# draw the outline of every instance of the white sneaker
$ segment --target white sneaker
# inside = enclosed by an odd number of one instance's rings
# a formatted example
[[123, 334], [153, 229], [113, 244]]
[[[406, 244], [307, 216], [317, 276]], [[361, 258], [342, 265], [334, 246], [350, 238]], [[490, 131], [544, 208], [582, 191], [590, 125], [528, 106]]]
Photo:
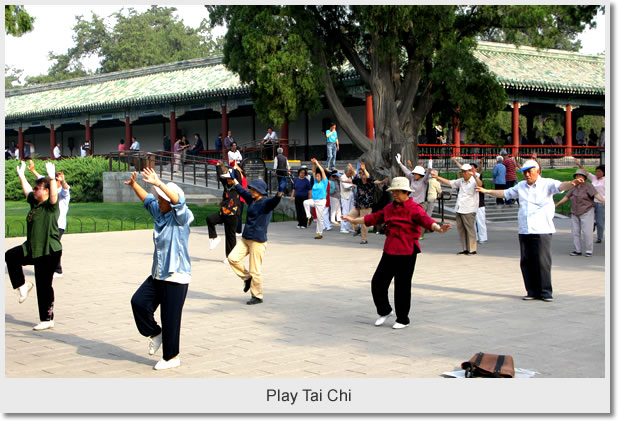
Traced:
[[329, 228], [324, 228], [325, 231], [329, 231], [332, 230], [332, 227], [327, 227]]
[[54, 321], [52, 320], [50, 321], [43, 321], [33, 327], [33, 330], [38, 331], [50, 329], [54, 327]]
[[63, 274], [61, 273], [54, 272], [53, 276], [54, 280], [55, 278], [59, 278], [63, 277]]
[[177, 356], [167, 361], [163, 359], [162, 359], [156, 363], [155, 367], [154, 365], [154, 370], [162, 370], [174, 368], [178, 367], [180, 364], [180, 358], [181, 357]]
[[211, 250], [215, 249], [220, 242], [221, 241], [220, 237], [215, 237], [217, 238], [210, 239], [210, 250]]
[[339, 233], [346, 234], [347, 234], [351, 231], [343, 229], [339, 231], [341, 232]]
[[222, 262], [227, 265], [229, 265], [229, 261], [228, 258], [225, 258]]
[[159, 334], [155, 336], [151, 337], [150, 336], [150, 340], [148, 350], [149, 355], [154, 355], [160, 347], [162, 343], [162, 333]]
[[242, 237], [242, 233], [236, 233], [236, 235], [235, 233], [236, 237]]
[[25, 284], [18, 288], [19, 294], [19, 302], [20, 304], [24, 302], [28, 297], [29, 294], [33, 287], [33, 284], [30, 282], [26, 282]]
[[375, 326], [379, 326], [383, 325], [386, 320], [390, 317], [394, 315], [394, 313], [392, 310], [388, 315], [379, 317], [375, 322], [374, 324]]
[[401, 324], [396, 322], [392, 327], [394, 329], [400, 329], [405, 328], [409, 325], [407, 324]]

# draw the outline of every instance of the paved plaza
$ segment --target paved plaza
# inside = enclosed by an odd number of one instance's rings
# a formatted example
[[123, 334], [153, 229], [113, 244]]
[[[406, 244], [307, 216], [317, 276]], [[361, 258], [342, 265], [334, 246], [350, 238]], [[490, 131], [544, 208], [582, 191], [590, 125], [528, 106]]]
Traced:
[[[369, 245], [359, 245], [360, 238], [330, 230], [321, 241], [314, 240], [314, 224], [307, 230], [297, 230], [294, 222], [271, 223], [263, 268], [264, 304], [246, 306], [249, 295], [242, 292], [243, 284], [224, 263], [224, 242], [211, 252], [206, 227], [193, 228], [189, 241], [193, 275], [183, 313], [181, 340], [181, 367], [159, 373], [151, 368], [162, 355], [148, 356], [148, 340], [137, 333], [129, 298], [150, 273], [153, 253], [152, 230], [65, 235], [62, 240], [64, 277], [55, 280], [55, 329], [36, 333], [31, 327], [39, 321], [35, 293], [20, 305], [5, 272], [5, 368], [7, 377], [84, 378], [264, 378], [435, 378], [453, 369], [479, 351], [513, 355], [516, 367], [537, 371], [539, 377], [605, 377], [606, 270], [604, 244], [596, 246], [593, 258], [568, 256], [573, 247], [569, 219], [555, 220], [557, 230], [552, 243], [554, 303], [520, 300], [525, 293], [519, 267], [519, 249], [516, 224], [489, 224], [489, 242], [479, 245], [478, 256], [455, 256], [460, 249], [456, 228], [445, 234], [426, 234], [413, 278], [411, 324], [407, 329], [392, 330], [393, 317], [382, 328], [372, 325], [377, 316], [370, 292], [370, 280], [381, 256], [384, 237], [370, 233]], [[7, 249], [23, 242], [24, 238], [9, 238], [4, 241]], [[26, 278], [33, 282], [33, 267], [26, 267]]]

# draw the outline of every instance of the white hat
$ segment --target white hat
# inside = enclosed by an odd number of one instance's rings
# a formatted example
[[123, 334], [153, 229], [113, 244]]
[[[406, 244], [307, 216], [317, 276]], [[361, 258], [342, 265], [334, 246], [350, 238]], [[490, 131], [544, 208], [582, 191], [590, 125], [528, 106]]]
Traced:
[[537, 161], [533, 160], [526, 160], [519, 172], [523, 172], [532, 168], [539, 168]]
[[405, 177], [394, 177], [392, 181], [391, 186], [386, 190], [388, 191], [399, 190], [404, 191], [411, 192], [410, 184], [409, 180]]
[[[180, 197], [184, 197], [184, 193], [182, 189], [179, 186], [172, 182], [168, 183], [166, 183], [166, 185], [167, 189], [176, 192]], [[169, 202], [171, 202], [170, 198], [162, 191], [159, 187], [155, 186], [155, 190], [159, 196]]]
[[425, 174], [425, 169], [421, 166], [417, 166], [413, 169], [412, 173], [414, 174], [418, 174], [422, 176], [426, 175]]
[[219, 177], [224, 178], [231, 178], [230, 174], [228, 173], [230, 172], [226, 172], [224, 173]]
[[471, 165], [466, 163], [467, 164], [463, 164], [461, 168], [462, 171], [468, 171], [473, 169]]

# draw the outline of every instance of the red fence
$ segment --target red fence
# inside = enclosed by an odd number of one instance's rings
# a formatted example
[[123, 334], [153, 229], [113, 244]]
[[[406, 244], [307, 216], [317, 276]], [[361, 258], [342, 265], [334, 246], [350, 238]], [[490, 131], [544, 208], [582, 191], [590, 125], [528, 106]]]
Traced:
[[[523, 158], [531, 157], [535, 151], [539, 158], [559, 159], [570, 156], [578, 158], [600, 158], [605, 147], [593, 146], [572, 146], [569, 148], [566, 146], [544, 145], [521, 145], [517, 147], [518, 151], [517, 155]], [[488, 145], [459, 145], [459, 157], [471, 159], [494, 158], [503, 150], [507, 150], [511, 156], [514, 148], [511, 144], [507, 146]], [[457, 148], [453, 145], [420, 144], [419, 146], [419, 158], [431, 158], [435, 159], [442, 158], [449, 158], [455, 154]]]

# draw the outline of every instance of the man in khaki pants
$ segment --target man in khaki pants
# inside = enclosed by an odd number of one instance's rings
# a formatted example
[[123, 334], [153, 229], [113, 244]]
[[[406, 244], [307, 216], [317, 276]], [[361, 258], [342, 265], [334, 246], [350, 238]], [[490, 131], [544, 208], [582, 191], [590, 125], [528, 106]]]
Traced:
[[437, 170], [432, 171], [432, 176], [443, 184], [459, 190], [455, 209], [457, 226], [462, 247], [462, 251], [456, 253], [463, 255], [473, 255], [477, 254], [477, 246], [475, 226], [475, 218], [479, 205], [479, 196], [476, 190], [477, 186], [482, 187], [482, 182], [470, 164], [463, 164], [461, 167], [463, 177], [455, 180], [448, 180], [438, 176]]
[[[234, 180], [235, 188], [248, 205], [244, 230], [241, 238], [228, 256], [228, 261], [234, 273], [244, 281], [244, 292], [251, 290], [251, 299], [247, 301], [248, 305], [258, 304], [263, 302], [261, 271], [262, 262], [267, 244], [267, 230], [271, 217], [271, 213], [280, 201], [287, 184], [287, 177], [282, 178], [276, 197], [266, 198], [267, 186], [263, 180], [257, 179], [251, 182], [248, 186], [249, 191], [245, 190], [234, 177], [234, 170], [229, 170], [230, 177]], [[249, 271], [245, 268], [241, 261], [249, 254]]]

